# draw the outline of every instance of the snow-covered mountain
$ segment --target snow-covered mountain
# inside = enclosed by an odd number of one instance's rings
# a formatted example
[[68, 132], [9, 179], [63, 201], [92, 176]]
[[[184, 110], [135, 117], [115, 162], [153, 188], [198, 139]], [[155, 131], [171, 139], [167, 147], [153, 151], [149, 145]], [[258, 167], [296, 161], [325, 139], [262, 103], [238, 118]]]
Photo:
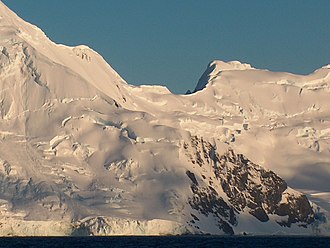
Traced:
[[230, 62], [214, 61], [209, 65], [192, 94], [186, 95], [175, 95], [162, 86], [134, 86], [127, 84], [95, 51], [85, 46], [69, 47], [52, 43], [40, 29], [22, 20], [0, 1], [0, 211], [1, 235], [86, 235], [204, 234], [240, 234], [244, 233], [265, 234], [277, 233], [328, 234], [330, 229], [326, 224], [329, 207], [330, 144], [330, 112], [329, 99], [330, 67], [326, 66], [306, 76], [260, 70], [236, 61]]

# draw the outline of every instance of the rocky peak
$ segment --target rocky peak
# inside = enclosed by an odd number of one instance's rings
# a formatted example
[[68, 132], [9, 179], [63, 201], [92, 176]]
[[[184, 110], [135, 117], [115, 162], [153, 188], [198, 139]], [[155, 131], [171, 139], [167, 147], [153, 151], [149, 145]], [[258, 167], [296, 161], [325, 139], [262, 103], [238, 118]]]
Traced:
[[205, 88], [208, 83], [210, 82], [215, 78], [220, 75], [221, 72], [226, 71], [247, 70], [255, 69], [249, 64], [243, 63], [242, 63], [238, 61], [232, 61], [226, 62], [219, 60], [215, 60], [211, 62], [210, 62], [205, 71], [199, 80], [197, 85], [194, 91], [195, 92], [199, 91]]

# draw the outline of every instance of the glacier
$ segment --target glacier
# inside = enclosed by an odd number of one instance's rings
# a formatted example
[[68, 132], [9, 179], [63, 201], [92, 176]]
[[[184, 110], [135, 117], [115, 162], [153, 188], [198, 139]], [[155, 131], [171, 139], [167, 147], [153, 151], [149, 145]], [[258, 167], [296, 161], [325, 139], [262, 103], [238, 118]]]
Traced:
[[9, 9], [0, 0], [0, 214], [1, 236], [120, 235], [156, 235], [201, 234], [229, 235], [252, 234], [256, 235], [283, 234], [329, 235], [330, 190], [328, 182], [330, 175], [330, 89], [330, 66], [325, 66], [308, 75], [301, 75], [257, 69], [250, 65], [236, 61], [226, 62], [217, 60], [210, 63], [191, 94], [175, 95], [163, 86], [134, 86], [129, 84], [95, 51], [84, 45], [73, 47], [55, 44], [37, 27], [24, 21]]

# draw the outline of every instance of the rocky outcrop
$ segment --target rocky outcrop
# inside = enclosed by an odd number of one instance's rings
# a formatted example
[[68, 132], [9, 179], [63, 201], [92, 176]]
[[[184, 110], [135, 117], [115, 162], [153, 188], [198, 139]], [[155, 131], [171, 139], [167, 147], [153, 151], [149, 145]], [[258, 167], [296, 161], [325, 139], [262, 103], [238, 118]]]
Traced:
[[313, 210], [306, 196], [297, 192], [289, 191], [286, 182], [273, 172], [265, 169], [255, 164], [241, 154], [236, 155], [233, 150], [229, 150], [228, 152], [221, 156], [216, 157], [214, 169], [215, 173], [221, 184], [224, 191], [228, 197], [231, 204], [236, 210], [241, 211], [247, 208], [251, 214], [261, 221], [265, 222], [269, 220], [268, 215], [288, 216], [288, 220], [280, 223], [290, 227], [292, 223], [298, 223], [311, 224], [314, 219], [314, 215]]
[[[192, 137], [191, 144], [185, 143], [183, 146], [186, 151], [193, 150], [193, 153], [186, 153], [187, 157], [193, 164], [197, 164], [201, 167], [206, 166], [211, 167], [216, 179], [211, 182], [214, 184], [218, 184], [227, 197], [227, 199], [220, 197], [218, 192], [211, 186], [207, 187], [199, 185], [195, 175], [191, 171], [187, 171], [187, 175], [191, 181], [191, 187], [193, 195], [189, 201], [191, 207], [206, 216], [212, 214], [217, 217], [220, 221], [219, 227], [227, 234], [233, 234], [233, 226], [237, 225], [237, 219], [236, 215], [247, 212], [262, 222], [269, 222], [271, 215], [279, 216], [277, 223], [282, 226], [289, 227], [295, 223], [302, 227], [306, 227], [315, 221], [314, 212], [312, 207], [306, 196], [289, 188], [286, 182], [273, 172], [266, 169], [252, 162], [242, 154], [237, 154], [231, 149], [222, 155], [219, 155], [217, 149], [208, 142], [199, 137]], [[199, 180], [205, 180], [203, 177]]]
[[[199, 187], [196, 179], [193, 173], [189, 171], [186, 172], [188, 176], [192, 182], [191, 189], [193, 193], [193, 197], [189, 201], [190, 206], [197, 211], [205, 216], [211, 215], [217, 219], [219, 229], [224, 231], [224, 233], [232, 235], [234, 234], [234, 229], [233, 231], [232, 225], [237, 225], [236, 215], [235, 217], [234, 209], [225, 202], [223, 198], [219, 196], [215, 189], [210, 186], [208, 187]], [[191, 222], [194, 223], [199, 220], [195, 218], [195, 220]]]

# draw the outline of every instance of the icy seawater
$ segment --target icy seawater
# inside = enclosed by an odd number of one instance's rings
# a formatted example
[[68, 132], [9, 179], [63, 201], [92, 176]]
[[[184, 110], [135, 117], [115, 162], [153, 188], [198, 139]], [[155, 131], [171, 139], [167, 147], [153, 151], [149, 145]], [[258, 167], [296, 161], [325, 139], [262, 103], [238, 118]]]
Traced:
[[237, 247], [251, 248], [266, 247], [275, 247], [305, 248], [330, 247], [330, 237], [247, 237], [234, 237], [212, 236], [168, 236], [166, 237], [77, 237], [41, 238], [1, 238], [0, 243], [0, 247], [71, 247], [84, 247], [82, 248], [91, 247], [95, 248], [100, 247], [165, 247]]

